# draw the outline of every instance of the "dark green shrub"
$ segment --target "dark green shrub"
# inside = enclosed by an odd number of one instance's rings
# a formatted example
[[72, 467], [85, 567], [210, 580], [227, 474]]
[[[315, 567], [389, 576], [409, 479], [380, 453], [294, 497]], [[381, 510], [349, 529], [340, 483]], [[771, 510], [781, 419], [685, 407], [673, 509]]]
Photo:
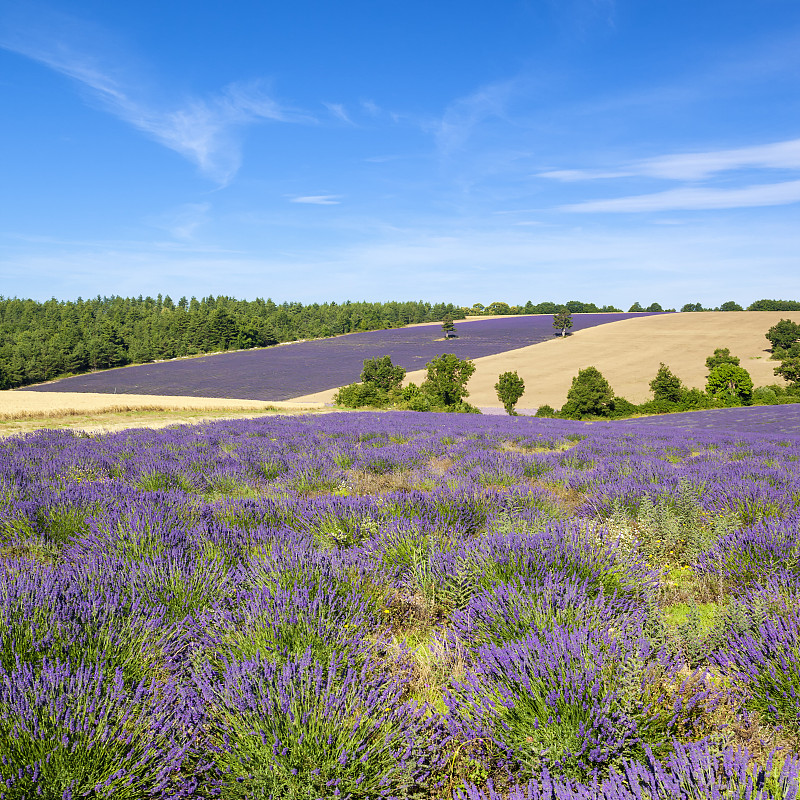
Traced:
[[535, 415], [536, 417], [551, 418], [556, 417], [557, 413], [555, 409], [549, 405], [545, 404], [540, 406], [537, 410]]
[[372, 384], [364, 383], [356, 383], [342, 387], [334, 396], [333, 401], [335, 404], [350, 408], [369, 407], [385, 407], [389, 401], [389, 397], [388, 392]]
[[788, 383], [800, 385], [800, 357], [794, 357], [783, 361], [779, 366], [774, 368], [775, 376], [779, 375], [785, 379]]
[[610, 404], [610, 416], [617, 418], [630, 417], [639, 412], [639, 407], [624, 398], [618, 397], [614, 397]]

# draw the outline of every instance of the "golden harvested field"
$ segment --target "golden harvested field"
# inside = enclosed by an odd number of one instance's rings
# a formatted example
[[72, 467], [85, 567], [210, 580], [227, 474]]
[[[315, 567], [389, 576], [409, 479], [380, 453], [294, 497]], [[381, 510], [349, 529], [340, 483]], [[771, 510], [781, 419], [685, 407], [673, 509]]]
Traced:
[[140, 395], [116, 395], [112, 394], [2, 391], [0, 395], [0, 435], [26, 432], [45, 427], [60, 427], [93, 432], [113, 430], [131, 427], [162, 427], [173, 424], [223, 418], [250, 417], [267, 413], [288, 413], [317, 412], [322, 410], [323, 403], [298, 403], [294, 401], [265, 402], [250, 400], [235, 400], [214, 398]]
[[[518, 408], [534, 408], [544, 404], [558, 408], [564, 403], [573, 378], [580, 369], [593, 365], [608, 379], [616, 394], [636, 403], [651, 399], [649, 384], [662, 361], [690, 387], [704, 388], [707, 374], [705, 359], [715, 348], [728, 347], [750, 373], [756, 386], [783, 382], [772, 372], [778, 362], [770, 361], [769, 343], [764, 336], [767, 330], [784, 317], [800, 324], [800, 312], [751, 312], [682, 313], [642, 317], [615, 322], [577, 332], [573, 335], [486, 357], [475, 359], [476, 371], [469, 383], [469, 402], [480, 407], [500, 407], [494, 386], [501, 372], [516, 370], [525, 383], [526, 391], [518, 404]], [[329, 402], [336, 390], [295, 398], [294, 402]], [[406, 381], [422, 382], [426, 373], [421, 370], [407, 374]]]

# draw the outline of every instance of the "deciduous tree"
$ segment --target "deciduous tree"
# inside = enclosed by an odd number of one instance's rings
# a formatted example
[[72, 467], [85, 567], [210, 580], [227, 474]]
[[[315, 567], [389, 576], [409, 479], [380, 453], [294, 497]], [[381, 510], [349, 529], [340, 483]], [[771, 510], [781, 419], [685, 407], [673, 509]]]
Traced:
[[444, 354], [433, 359], [426, 364], [427, 376], [420, 387], [423, 392], [431, 396], [445, 407], [456, 405], [469, 395], [465, 385], [476, 369], [474, 363], [468, 359], [461, 359], [453, 354]]
[[709, 395], [721, 398], [734, 399], [746, 404], [752, 400], [753, 382], [748, 372], [743, 368], [730, 363], [723, 363], [711, 370], [708, 379], [706, 388]]
[[562, 409], [562, 413], [566, 416], [578, 417], [588, 415], [595, 415], [604, 416], [609, 413], [614, 395], [609, 383], [595, 367], [588, 367], [580, 371], [573, 379], [571, 387], [567, 395], [567, 402]]
[[774, 374], [782, 377], [788, 382], [795, 384], [800, 384], [800, 357], [794, 357], [783, 361], [779, 366], [774, 368]]
[[524, 392], [525, 388], [524, 382], [519, 376], [517, 372], [506, 372], [500, 375], [495, 386], [498, 398], [509, 415], [516, 415], [514, 407]]
[[407, 371], [402, 367], [393, 364], [389, 355], [378, 358], [366, 359], [363, 363], [361, 378], [362, 382], [383, 390], [387, 392], [400, 387]]
[[787, 350], [800, 340], [800, 325], [788, 319], [781, 319], [777, 324], [771, 327], [765, 335], [772, 345], [773, 350], [778, 349]]
[[711, 356], [707, 357], [706, 362], [706, 368], [710, 371], [723, 364], [731, 364], [735, 366], [740, 366], [740, 360], [738, 357], [731, 355], [729, 348], [717, 348]]

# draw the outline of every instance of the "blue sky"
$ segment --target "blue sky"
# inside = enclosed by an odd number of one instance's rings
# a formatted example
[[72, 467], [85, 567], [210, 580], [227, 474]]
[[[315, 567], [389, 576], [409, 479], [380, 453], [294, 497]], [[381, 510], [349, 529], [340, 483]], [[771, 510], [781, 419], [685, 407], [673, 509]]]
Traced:
[[764, 297], [800, 299], [800, 2], [794, 0], [293, 0], [286, 2], [170, 0], [136, 2], [0, 0], [0, 294], [39, 299], [118, 294], [269, 296], [278, 301], [425, 299], [463, 304], [578, 299], [621, 305], [747, 302]]

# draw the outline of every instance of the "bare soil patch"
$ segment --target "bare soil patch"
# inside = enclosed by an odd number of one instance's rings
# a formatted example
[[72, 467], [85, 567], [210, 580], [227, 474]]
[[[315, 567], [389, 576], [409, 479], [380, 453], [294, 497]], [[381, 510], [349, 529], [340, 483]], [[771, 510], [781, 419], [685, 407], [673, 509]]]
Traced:
[[[476, 371], [469, 383], [469, 402], [476, 406], [501, 407], [494, 386], [500, 373], [516, 370], [527, 386], [519, 406], [536, 407], [546, 404], [559, 408], [564, 403], [573, 378], [580, 369], [594, 366], [608, 379], [616, 394], [638, 404], [652, 398], [649, 384], [662, 361], [690, 387], [705, 388], [707, 372], [704, 360], [717, 348], [729, 348], [751, 375], [756, 386], [783, 383], [772, 372], [779, 362], [770, 360], [769, 343], [763, 334], [783, 317], [800, 323], [800, 312], [750, 312], [702, 312], [669, 314], [626, 319], [579, 331], [573, 335], [498, 354], [475, 359]], [[297, 398], [293, 402], [331, 402], [336, 388]], [[408, 374], [405, 380], [421, 383], [426, 372], [419, 370]]]

